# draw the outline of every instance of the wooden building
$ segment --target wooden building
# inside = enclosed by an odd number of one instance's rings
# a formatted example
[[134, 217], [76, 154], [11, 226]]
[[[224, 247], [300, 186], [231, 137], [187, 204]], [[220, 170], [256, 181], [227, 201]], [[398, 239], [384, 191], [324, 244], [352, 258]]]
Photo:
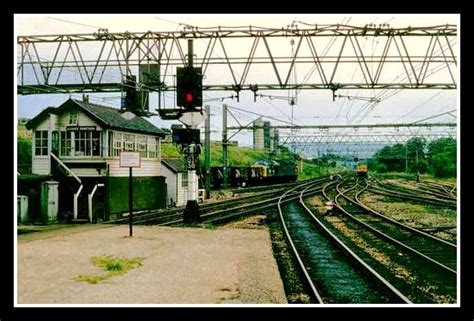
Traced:
[[161, 170], [161, 175], [166, 177], [167, 189], [167, 198], [166, 202], [168, 206], [185, 206], [187, 201], [188, 183], [187, 173], [184, 160], [176, 158], [167, 158], [161, 160], [162, 165]]
[[[33, 130], [32, 159], [32, 174], [48, 175], [59, 182], [59, 212], [73, 212], [76, 219], [108, 220], [119, 216], [128, 210], [128, 181], [129, 170], [119, 166], [119, 156], [121, 151], [135, 151], [140, 153], [142, 167], [133, 169], [134, 183], [134, 210], [165, 207], [166, 185], [164, 177], [160, 176], [161, 163], [160, 140], [165, 137], [166, 132], [156, 127], [145, 119], [130, 112], [77, 100], [69, 99], [58, 107], [48, 107], [26, 124], [27, 128]], [[89, 200], [92, 196], [94, 203], [92, 214]]]

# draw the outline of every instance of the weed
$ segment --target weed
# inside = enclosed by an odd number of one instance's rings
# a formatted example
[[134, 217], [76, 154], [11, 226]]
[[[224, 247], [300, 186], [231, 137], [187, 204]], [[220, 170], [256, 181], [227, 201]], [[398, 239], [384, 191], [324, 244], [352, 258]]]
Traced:
[[73, 278], [75, 281], [82, 282], [86, 282], [90, 284], [96, 284], [109, 278], [113, 276], [122, 275], [126, 273], [130, 270], [134, 268], [138, 267], [142, 265], [142, 259], [138, 258], [128, 259], [106, 255], [104, 256], [96, 256], [91, 259], [93, 265], [105, 269], [106, 274], [98, 275], [80, 275]]
[[118, 262], [114, 262], [112, 263], [108, 263], [106, 266], [107, 271], [121, 271], [122, 269], [122, 265]]

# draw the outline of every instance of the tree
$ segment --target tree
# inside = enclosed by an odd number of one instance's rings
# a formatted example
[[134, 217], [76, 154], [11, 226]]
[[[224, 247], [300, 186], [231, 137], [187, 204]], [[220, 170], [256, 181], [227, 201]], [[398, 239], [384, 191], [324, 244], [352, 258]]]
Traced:
[[430, 162], [430, 167], [432, 174], [436, 177], [451, 177], [456, 176], [457, 155], [456, 152], [457, 148], [456, 144], [456, 140], [452, 138], [442, 138], [432, 142], [428, 146], [428, 158]]
[[437, 140], [432, 142], [428, 145], [428, 151], [427, 155], [429, 159], [436, 155], [442, 153], [446, 152], [447, 149], [452, 149], [456, 150], [456, 140], [452, 138], [441, 138]]
[[23, 124], [19, 124], [17, 130], [17, 170], [21, 173], [27, 173], [31, 167], [32, 157], [31, 150], [32, 152], [32, 140], [31, 131], [26, 130]]
[[[401, 144], [397, 144], [393, 146], [386, 146], [374, 154], [374, 157], [373, 157], [378, 164], [374, 164], [368, 167], [373, 170], [388, 171], [404, 171], [405, 147]], [[374, 166], [374, 168], [371, 167]]]
[[409, 168], [410, 172], [415, 173], [415, 172], [424, 173], [428, 170], [428, 164], [425, 159], [426, 155], [426, 139], [422, 137], [414, 137], [407, 141], [406, 146], [406, 151], [407, 157], [409, 161]]
[[431, 166], [434, 177], [451, 177], [456, 176], [456, 159], [454, 153], [454, 161], [453, 158], [453, 154], [450, 152], [446, 152], [444, 153], [440, 153], [433, 156]]
[[393, 171], [404, 172], [407, 161], [409, 171], [413, 173], [417, 172], [424, 173], [429, 172], [436, 177], [449, 177], [456, 176], [456, 155], [457, 147], [456, 140], [452, 138], [442, 138], [434, 141], [427, 145], [425, 138], [416, 137], [411, 139], [405, 144], [397, 144], [393, 146], [386, 146], [375, 153], [372, 159], [368, 161], [368, 166], [371, 171], [382, 172]]

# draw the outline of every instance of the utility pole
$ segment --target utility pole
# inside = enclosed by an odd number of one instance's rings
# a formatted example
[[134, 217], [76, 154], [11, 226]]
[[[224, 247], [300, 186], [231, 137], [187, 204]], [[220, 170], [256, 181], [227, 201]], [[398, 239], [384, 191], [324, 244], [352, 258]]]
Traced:
[[204, 145], [205, 151], [205, 182], [206, 198], [207, 200], [210, 196], [210, 187], [211, 183], [210, 168], [210, 150], [211, 146], [210, 141], [210, 107], [211, 106], [207, 105], [205, 106], [206, 116], [207, 116], [205, 122], [205, 147]]
[[416, 181], [418, 182], [420, 181], [419, 176], [419, 172], [418, 157], [418, 146], [416, 146]]
[[318, 159], [317, 163], [318, 169], [318, 174], [321, 175], [320, 160], [320, 154], [319, 147], [317, 151]]
[[228, 145], [227, 134], [227, 109], [228, 107], [225, 103], [223, 106], [223, 131], [222, 138], [223, 158], [223, 187], [226, 188], [228, 187], [228, 183], [227, 162]]
[[408, 143], [406, 142], [406, 157], [405, 161], [406, 159], [405, 164], [405, 171], [408, 175]]

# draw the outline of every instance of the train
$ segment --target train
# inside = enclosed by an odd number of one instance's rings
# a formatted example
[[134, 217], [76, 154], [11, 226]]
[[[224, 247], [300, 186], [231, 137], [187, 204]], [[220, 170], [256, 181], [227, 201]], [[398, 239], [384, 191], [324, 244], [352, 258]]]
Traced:
[[[298, 168], [296, 162], [291, 160], [274, 160], [272, 161], [258, 161], [251, 166], [241, 167], [243, 166], [231, 166], [227, 168], [228, 182], [231, 187], [241, 187], [266, 185], [290, 182], [296, 182], [298, 175]], [[211, 167], [211, 185], [213, 189], [220, 189], [223, 185], [223, 166], [218, 166], [216, 167]]]
[[363, 163], [359, 163], [356, 167], [356, 170], [357, 176], [362, 177], [367, 177], [368, 172], [367, 165]]

